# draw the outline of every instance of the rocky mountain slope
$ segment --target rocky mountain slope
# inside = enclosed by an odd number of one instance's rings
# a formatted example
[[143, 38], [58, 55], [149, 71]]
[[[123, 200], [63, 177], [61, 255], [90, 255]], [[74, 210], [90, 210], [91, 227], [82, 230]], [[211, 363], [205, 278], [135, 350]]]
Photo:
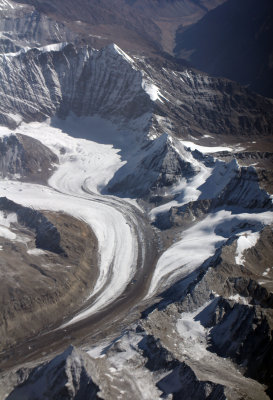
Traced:
[[88, 292], [94, 283], [97, 273], [96, 266], [96, 252], [97, 241], [88, 226], [78, 220], [66, 215], [47, 212], [42, 213], [15, 203], [4, 197], [0, 197], [1, 221], [0, 241], [1, 245], [1, 302], [0, 325], [1, 332], [0, 349], [4, 349], [27, 337], [31, 337], [51, 325], [63, 318], [64, 314], [61, 308], [65, 307], [67, 313], [72, 309], [77, 309], [81, 303], [75, 298], [75, 294], [79, 293], [83, 295]]
[[[166, 64], [166, 68], [159, 70], [156, 60], [128, 58], [117, 46], [110, 45], [98, 52], [86, 46], [76, 47], [70, 44], [30, 50], [26, 52], [10, 53], [1, 56], [3, 68], [1, 70], [1, 89], [6, 101], [1, 104], [1, 122], [14, 127], [23, 120], [27, 122], [44, 119], [56, 115], [63, 118], [72, 112], [79, 116], [87, 116], [97, 114], [121, 125], [123, 121], [127, 127], [129, 121], [141, 117], [144, 123], [144, 114], [151, 113], [158, 115], [158, 120], [165, 116], [166, 120], [163, 130], [168, 128], [168, 117], [175, 126], [173, 130], [178, 136], [199, 135], [205, 133], [231, 135], [272, 135], [272, 102], [245, 90], [235, 83], [221, 79], [214, 79], [193, 70], [173, 64]], [[25, 102], [20, 101], [23, 95]], [[136, 126], [137, 120], [131, 125]]]
[[38, 0], [20, 0], [11, 4], [22, 3], [34, 8], [36, 15], [40, 15], [42, 19], [57, 21], [59, 25], [67, 30], [74, 32], [93, 46], [101, 46], [112, 42], [114, 37], [117, 44], [126, 50], [130, 50], [147, 53], [165, 51], [173, 52], [175, 31], [179, 25], [183, 24], [188, 25], [198, 20], [211, 9], [222, 3], [225, 0], [204, 0], [200, 1], [188, 0], [163, 0], [151, 2], [147, 0], [113, 0], [110, 6], [109, 1], [91, 1], [81, 0], [76, 8], [73, 1], [66, 1], [65, 3], [61, 1], [52, 0], [45, 2]]
[[29, 375], [30, 384], [24, 384], [19, 387], [12, 393], [8, 397], [9, 399], [28, 398], [31, 396], [32, 399], [48, 399], [48, 397], [62, 399], [99, 399], [97, 393], [99, 389], [97, 385], [93, 382], [92, 377], [94, 369], [94, 366], [90, 358], [84, 353], [76, 349], [71, 346], [61, 355], [52, 361], [46, 366], [35, 371]]
[[18, 134], [16, 135], [5, 136], [0, 139], [1, 165], [0, 169], [2, 178], [9, 178], [23, 180], [29, 180], [33, 182], [46, 183], [58, 162], [58, 157], [46, 147], [41, 144], [38, 140], [31, 139], [27, 136]]

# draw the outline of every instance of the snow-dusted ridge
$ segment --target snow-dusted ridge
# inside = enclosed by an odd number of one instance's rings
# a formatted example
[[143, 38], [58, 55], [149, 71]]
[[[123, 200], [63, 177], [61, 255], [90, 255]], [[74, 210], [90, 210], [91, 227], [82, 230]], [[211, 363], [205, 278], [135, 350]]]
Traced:
[[139, 121], [149, 114], [149, 121], [147, 126], [151, 124], [154, 102], [158, 101], [162, 103], [164, 100], [153, 80], [135, 64], [134, 60], [120, 49], [116, 44], [109, 45], [99, 51], [86, 46], [78, 48], [64, 42], [54, 44], [33, 48], [26, 47], [21, 49], [17, 52], [0, 55], [0, 59], [3, 67], [0, 71], [0, 94], [5, 93], [6, 102], [0, 106], [0, 124], [13, 126], [18, 124], [17, 119], [12, 118], [12, 115], [19, 114], [23, 120], [28, 122], [45, 119], [57, 115], [65, 118], [72, 112], [79, 116], [88, 116], [99, 115], [124, 127], [131, 125], [131, 129], [138, 129]]

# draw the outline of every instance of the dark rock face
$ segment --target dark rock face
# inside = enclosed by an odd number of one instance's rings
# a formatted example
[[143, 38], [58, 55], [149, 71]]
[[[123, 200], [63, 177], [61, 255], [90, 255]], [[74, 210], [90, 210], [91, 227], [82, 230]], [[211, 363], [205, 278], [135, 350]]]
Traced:
[[272, 251], [272, 230], [268, 227], [262, 231], [260, 238], [255, 246], [247, 251], [245, 255], [245, 266], [238, 266], [233, 260], [236, 247], [236, 240], [230, 240], [228, 244], [224, 246], [218, 254], [205, 268], [188, 288], [188, 292], [184, 298], [176, 304], [180, 310], [189, 311], [197, 308], [205, 302], [210, 303], [194, 318], [207, 328], [210, 328], [209, 341], [209, 350], [218, 354], [222, 357], [230, 357], [245, 370], [246, 375], [268, 385], [268, 394], [272, 393], [272, 366], [269, 361], [272, 357], [273, 341], [272, 331], [273, 333], [272, 291], [263, 286], [264, 282], [259, 283], [264, 276], [262, 272], [268, 264], [267, 260]]
[[[198, 138], [206, 134], [236, 136], [238, 142], [243, 137], [247, 138], [272, 134], [272, 127], [265, 122], [269, 118], [271, 121], [273, 105], [272, 100], [264, 98], [251, 92], [235, 82], [222, 78], [214, 78], [190, 68], [181, 67], [181, 65], [170, 63], [163, 68], [159, 68], [159, 62], [154, 59], [149, 59], [140, 65], [143, 70], [154, 79], [162, 94], [168, 101], [156, 102], [155, 114], [166, 116], [172, 122], [173, 132], [180, 137], [194, 136]], [[156, 73], [153, 73], [152, 66]]]
[[179, 148], [179, 143], [173, 139], [168, 138], [168, 135], [164, 134], [144, 147], [141, 156], [137, 155], [136, 158], [129, 159], [125, 166], [120, 169], [108, 183], [107, 190], [111, 193], [127, 196], [129, 195], [148, 198], [154, 193], [159, 194], [161, 190], [174, 184], [183, 177], [189, 179], [195, 175], [196, 171], [192, 164], [188, 161], [186, 152], [184, 151], [185, 157], [176, 150], [175, 143]]
[[36, 235], [36, 246], [42, 249], [51, 251], [58, 254], [66, 255], [65, 251], [61, 248], [60, 243], [61, 238], [59, 233], [57, 229], [44, 215], [37, 211], [30, 208], [24, 207], [13, 202], [4, 197], [0, 198], [0, 209], [5, 211], [12, 212], [16, 213], [18, 218], [18, 222], [27, 227], [34, 230]]
[[239, 364], [247, 366], [247, 372], [250, 376], [263, 381], [268, 382], [272, 381], [273, 371], [269, 361], [273, 355], [272, 318], [272, 305], [270, 310], [264, 310], [258, 306], [254, 307], [250, 307], [246, 305], [235, 304], [229, 301], [224, 300], [220, 300], [215, 311], [218, 316], [217, 320], [217, 324], [211, 331], [211, 340], [214, 350], [223, 357], [230, 357], [236, 360]]
[[53, 165], [58, 163], [58, 159], [56, 155], [51, 152], [47, 147], [37, 140], [23, 135], [18, 134], [14, 135], [6, 136], [0, 139], [0, 173], [3, 178], [19, 179], [23, 181], [28, 181], [41, 183], [45, 183], [52, 173], [54, 168]]
[[201, 20], [187, 30], [183, 29], [177, 31], [175, 53], [183, 58], [187, 58], [195, 67], [215, 76], [223, 76], [237, 81], [264, 96], [273, 97], [272, 59], [273, 49], [271, 37], [273, 36], [273, 6], [270, 0], [255, 1], [239, 0], [229, 0], [222, 5], [210, 12]]
[[0, 145], [0, 152], [1, 156], [0, 161], [0, 168], [2, 176], [5, 177], [9, 175], [20, 174], [20, 176], [25, 167], [25, 161], [22, 155], [23, 151], [23, 147], [18, 140], [16, 136], [12, 135], [13, 136], [5, 137], [1, 138]]
[[224, 387], [211, 382], [199, 381], [192, 369], [185, 362], [179, 362], [162, 344], [158, 338], [157, 341], [153, 335], [146, 335], [138, 344], [139, 349], [143, 350], [143, 356], [148, 360], [145, 366], [147, 368], [153, 372], [164, 371], [169, 371], [164, 378], [157, 382], [157, 387], [162, 391], [164, 396], [173, 395], [173, 399], [180, 400], [186, 400], [190, 398], [195, 400], [200, 399], [219, 399], [223, 400], [227, 398], [224, 393]]
[[16, 388], [7, 398], [9, 400], [14, 400], [26, 398], [30, 398], [34, 400], [45, 400], [49, 398], [53, 399], [68, 400], [95, 400], [100, 398], [97, 395], [99, 388], [93, 381], [91, 375], [94, 368], [89, 357], [80, 351], [70, 346], [64, 353], [58, 356], [49, 363], [35, 369], [31, 372], [27, 380]]
[[215, 384], [211, 382], [200, 382], [197, 378], [194, 373], [188, 365], [183, 363], [177, 367], [169, 374], [156, 384], [162, 390], [165, 395], [172, 393], [173, 395], [173, 400], [185, 400], [192, 399], [197, 400], [201, 399], [216, 400], [225, 400], [226, 398], [224, 391], [224, 387], [219, 384]]

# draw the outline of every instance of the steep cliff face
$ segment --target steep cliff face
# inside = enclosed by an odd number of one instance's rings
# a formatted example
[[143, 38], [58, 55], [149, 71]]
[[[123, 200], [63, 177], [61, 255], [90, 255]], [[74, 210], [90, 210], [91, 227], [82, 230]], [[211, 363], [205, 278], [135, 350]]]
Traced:
[[268, 259], [272, 253], [272, 227], [267, 227], [258, 233], [250, 233], [232, 238], [211, 261], [199, 275], [189, 288], [188, 292], [181, 302], [177, 303], [179, 309], [188, 312], [193, 310], [208, 302], [196, 319], [204, 326], [209, 329], [209, 350], [218, 354], [222, 357], [229, 357], [236, 361], [241, 367], [245, 369], [248, 375], [262, 382], [269, 384], [268, 394], [272, 395], [272, 386], [270, 382], [272, 378], [272, 369], [268, 362], [272, 355], [272, 303], [272, 268], [268, 268]]
[[133, 68], [133, 62], [116, 47], [112, 45], [101, 51], [93, 50], [87, 47], [77, 49], [72, 45], [65, 46], [59, 45], [40, 50], [35, 49], [15, 55], [11, 54], [1, 55], [3, 66], [1, 73], [1, 89], [5, 96], [6, 101], [1, 106], [1, 124], [14, 124], [18, 115], [27, 121], [40, 120], [56, 115], [64, 117], [72, 112], [79, 116], [98, 114], [114, 120], [130, 119], [138, 118], [151, 109], [151, 101], [149, 96], [142, 88], [142, 78], [141, 73]]
[[[254, 136], [272, 135], [272, 130], [271, 123], [265, 121], [271, 121], [271, 117], [273, 102], [269, 100], [250, 92], [234, 82], [224, 79], [210, 77], [193, 69], [185, 68], [179, 71], [177, 67], [171, 66], [158, 70], [155, 62], [156, 75], [154, 74], [147, 62], [147, 68], [144, 63], [142, 67], [156, 82], [162, 94], [168, 101], [164, 101], [159, 105], [161, 111], [158, 115], [168, 116], [174, 125], [175, 134], [184, 137], [187, 135], [199, 138], [204, 134], [215, 135], [235, 135], [238, 141], [245, 137], [249, 138]], [[151, 59], [151, 64], [153, 67], [153, 62]]]
[[11, 1], [6, 1], [2, 0], [0, 4], [0, 33], [0, 53], [5, 53], [16, 52], [22, 49], [27, 48], [61, 42], [68, 42], [74, 40], [77, 35], [73, 33], [63, 24], [57, 22], [46, 15], [39, 12], [32, 6], [25, 3], [21, 4]]
[[100, 398], [97, 395], [99, 388], [93, 381], [92, 378], [94, 366], [90, 358], [84, 353], [70, 346], [65, 352], [42, 368], [37, 369], [30, 374], [28, 382], [13, 391], [7, 398], [9, 400], [28, 397], [31, 396], [32, 400], [41, 399], [48, 399], [48, 393], [50, 393], [50, 397], [67, 400], [70, 399], [75, 399], [82, 400], [86, 399], [95, 400]]
[[14, 213], [17, 215], [19, 224], [23, 225], [29, 228], [35, 232], [35, 241], [37, 248], [40, 248], [44, 250], [48, 250], [58, 254], [62, 254], [63, 256], [67, 256], [65, 252], [60, 245], [60, 234], [55, 226], [42, 214], [36, 211], [26, 207], [23, 207], [11, 201], [4, 197], [0, 197], [0, 206], [1, 210], [10, 213]]
[[149, 142], [142, 148], [142, 152], [135, 155], [135, 157], [129, 158], [127, 163], [121, 168], [117, 172], [109, 182], [106, 188], [106, 192], [117, 194], [122, 196], [143, 197], [147, 199], [154, 195], [159, 195], [164, 192], [166, 188], [171, 187], [177, 183], [182, 179], [189, 179], [196, 175], [198, 171], [198, 167], [192, 163], [193, 159], [190, 152], [186, 151], [179, 141], [165, 134], [154, 140]]
[[[5, 103], [1, 104], [0, 113], [0, 123], [15, 126], [22, 118], [26, 121], [41, 120], [55, 115], [64, 117], [72, 112], [79, 116], [98, 115], [117, 122], [121, 126], [128, 128], [136, 126], [140, 129], [147, 129], [147, 114], [152, 113], [170, 119], [172, 123], [168, 130], [179, 136], [209, 134], [220, 134], [241, 136], [270, 135], [272, 131], [272, 113], [273, 105], [271, 101], [250, 93], [234, 83], [224, 80], [211, 78], [195, 71], [184, 69], [177, 71], [175, 65], [169, 65], [170, 70], [166, 68], [160, 69], [153, 61], [131, 58], [115, 45], [110, 45], [99, 52], [88, 47], [78, 47], [60, 44], [16, 54], [6, 54], [1, 56], [2, 65], [1, 72], [1, 91], [5, 97]], [[135, 121], [141, 117], [142, 123]], [[167, 128], [163, 125], [161, 132]], [[150, 119], [149, 125], [154, 125]]]

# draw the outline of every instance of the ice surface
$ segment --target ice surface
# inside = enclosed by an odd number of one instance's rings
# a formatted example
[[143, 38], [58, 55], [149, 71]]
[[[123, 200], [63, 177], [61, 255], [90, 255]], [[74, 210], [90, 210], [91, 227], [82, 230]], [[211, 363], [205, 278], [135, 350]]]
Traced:
[[[75, 318], [72, 322], [86, 317], [104, 307], [120, 295], [134, 275], [136, 266], [138, 248], [134, 230], [127, 220], [135, 220], [133, 205], [125, 200], [117, 200], [112, 197], [104, 197], [99, 194], [100, 189], [104, 187], [113, 175], [124, 163], [121, 159], [117, 142], [123, 140], [124, 134], [119, 132], [112, 124], [95, 117], [84, 119], [71, 117], [64, 121], [49, 121], [42, 123], [21, 124], [20, 129], [21, 133], [42, 141], [42, 143], [50, 148], [59, 157], [60, 163], [49, 182], [50, 187], [5, 180], [0, 182], [0, 194], [20, 204], [38, 209], [64, 212], [84, 221], [90, 225], [98, 239], [100, 262], [100, 272], [92, 296], [96, 295], [93, 305]], [[0, 136], [9, 133], [8, 128], [0, 128]], [[69, 136], [66, 132], [73, 133], [76, 137]], [[116, 148], [110, 142], [115, 143]]]

